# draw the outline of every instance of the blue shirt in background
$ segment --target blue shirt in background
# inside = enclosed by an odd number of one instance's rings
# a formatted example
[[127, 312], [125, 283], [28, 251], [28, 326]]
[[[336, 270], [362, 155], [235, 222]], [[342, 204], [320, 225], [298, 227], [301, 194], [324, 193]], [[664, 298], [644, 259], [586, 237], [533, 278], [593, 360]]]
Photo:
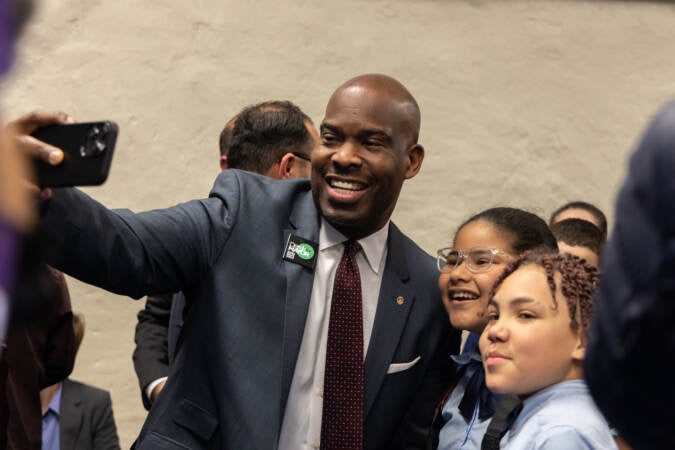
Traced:
[[51, 401], [46, 412], [42, 415], [42, 450], [60, 450], [59, 440], [60, 439], [59, 426], [60, 404], [62, 390], [62, 386], [60, 383], [58, 389]]

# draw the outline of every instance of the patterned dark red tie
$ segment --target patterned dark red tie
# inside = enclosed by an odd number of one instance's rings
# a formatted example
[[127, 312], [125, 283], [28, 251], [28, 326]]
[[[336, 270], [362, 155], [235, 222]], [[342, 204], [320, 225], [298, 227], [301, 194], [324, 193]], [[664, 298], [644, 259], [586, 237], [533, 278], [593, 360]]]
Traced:
[[363, 327], [361, 281], [355, 255], [362, 249], [356, 241], [349, 240], [345, 244], [343, 256], [336, 271], [330, 312], [325, 372], [321, 440], [321, 448], [325, 450], [355, 450], [363, 448], [364, 361], [363, 356]]

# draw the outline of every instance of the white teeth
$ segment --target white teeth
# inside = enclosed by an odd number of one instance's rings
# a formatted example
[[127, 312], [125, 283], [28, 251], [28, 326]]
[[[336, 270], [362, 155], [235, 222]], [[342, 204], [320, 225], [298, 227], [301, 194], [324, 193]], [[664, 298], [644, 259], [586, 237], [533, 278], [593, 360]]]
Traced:
[[451, 294], [452, 299], [457, 300], [472, 300], [477, 298], [479, 297], [474, 294], [473, 294], [466, 292], [456, 292]]
[[330, 185], [335, 188], [355, 191], [358, 190], [363, 189], [363, 185], [361, 183], [336, 180], [332, 179], [334, 180], [330, 180]]

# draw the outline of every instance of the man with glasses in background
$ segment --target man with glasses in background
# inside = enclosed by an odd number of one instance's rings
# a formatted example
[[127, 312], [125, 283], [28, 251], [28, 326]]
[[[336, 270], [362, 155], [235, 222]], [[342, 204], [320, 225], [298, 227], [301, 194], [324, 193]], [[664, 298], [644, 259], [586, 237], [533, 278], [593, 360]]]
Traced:
[[[276, 179], [309, 178], [311, 167], [310, 160], [313, 149], [319, 142], [318, 134], [310, 118], [298, 107], [289, 101], [268, 101], [247, 107], [227, 122], [220, 135], [219, 143], [220, 151], [219, 164], [221, 169], [238, 169], [259, 173]], [[145, 308], [139, 311], [135, 335], [136, 347], [133, 354], [134, 367], [138, 378], [143, 404], [148, 411], [166, 384], [184, 317], [188, 312], [183, 292], [148, 296]]]

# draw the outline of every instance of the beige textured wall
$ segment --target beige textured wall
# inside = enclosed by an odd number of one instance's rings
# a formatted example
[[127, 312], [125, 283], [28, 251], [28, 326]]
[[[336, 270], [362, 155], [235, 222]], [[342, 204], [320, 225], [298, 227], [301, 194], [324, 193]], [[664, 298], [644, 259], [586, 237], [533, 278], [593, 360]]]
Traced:
[[[449, 242], [453, 228], [471, 213], [498, 204], [524, 207], [545, 215], [564, 201], [585, 198], [611, 213], [614, 192], [625, 169], [626, 157], [646, 122], [660, 104], [675, 95], [675, 8], [666, 2], [466, 1], [416, 1], [296, 0], [218, 1], [44, 0], [22, 43], [21, 62], [3, 87], [4, 107], [9, 117], [34, 108], [63, 108], [81, 120], [112, 119], [120, 124], [121, 136], [108, 184], [88, 191], [107, 205], [138, 210], [164, 206], [206, 194], [217, 171], [217, 135], [227, 119], [244, 105], [272, 98], [290, 98], [319, 122], [330, 91], [350, 77], [366, 71], [392, 74], [409, 87], [421, 105], [423, 117], [421, 140], [428, 152], [421, 175], [407, 183], [394, 216], [397, 223], [429, 252]], [[86, 315], [89, 327], [73, 377], [110, 389], [123, 446], [128, 448], [144, 419], [131, 362], [135, 313], [143, 305], [72, 281], [73, 305]]]

